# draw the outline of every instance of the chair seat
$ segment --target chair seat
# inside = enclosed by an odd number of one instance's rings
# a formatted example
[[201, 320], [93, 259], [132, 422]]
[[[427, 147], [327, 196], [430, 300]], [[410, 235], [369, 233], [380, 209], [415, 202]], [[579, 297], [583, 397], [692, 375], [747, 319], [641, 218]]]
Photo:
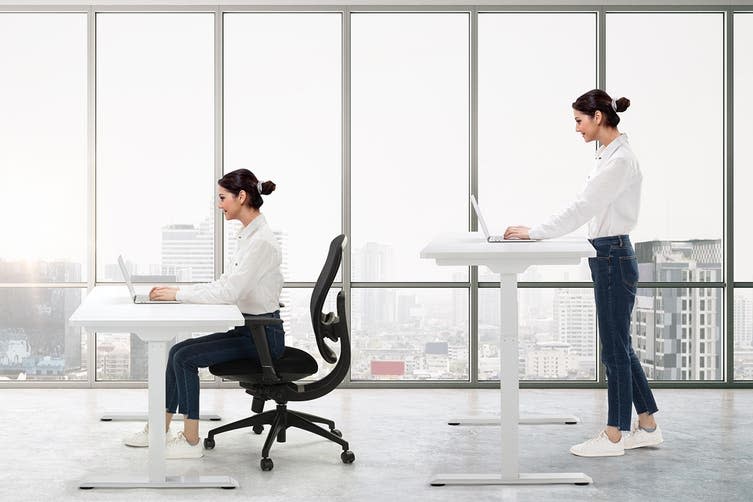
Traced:
[[[285, 382], [292, 382], [314, 374], [318, 371], [318, 365], [315, 359], [306, 352], [292, 347], [286, 347], [281, 357], [273, 362], [277, 375]], [[254, 359], [238, 359], [210, 366], [209, 371], [214, 375], [231, 380], [251, 383], [262, 382], [262, 369], [259, 361]]]

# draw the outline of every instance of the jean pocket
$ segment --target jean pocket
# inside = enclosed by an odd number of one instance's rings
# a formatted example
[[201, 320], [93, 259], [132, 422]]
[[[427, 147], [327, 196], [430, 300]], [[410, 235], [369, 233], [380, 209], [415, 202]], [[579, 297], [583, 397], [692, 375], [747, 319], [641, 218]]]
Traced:
[[635, 256], [624, 256], [619, 258], [619, 268], [622, 282], [629, 290], [629, 291], [634, 293], [637, 287], [637, 283], [639, 278], [638, 266], [637, 265], [637, 260]]

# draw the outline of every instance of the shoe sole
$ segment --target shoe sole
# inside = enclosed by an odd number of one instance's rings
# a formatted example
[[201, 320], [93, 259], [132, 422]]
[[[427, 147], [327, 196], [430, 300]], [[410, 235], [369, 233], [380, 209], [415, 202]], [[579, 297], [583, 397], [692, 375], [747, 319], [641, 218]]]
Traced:
[[657, 442], [647, 442], [628, 447], [625, 447], [625, 450], [630, 450], [645, 447], [650, 447], [657, 446], [663, 443], [663, 439]]
[[618, 456], [622, 456], [625, 454], [624, 450], [620, 452], [614, 452], [599, 454], [592, 454], [576, 453], [570, 449], [570, 453], [576, 456], [589, 458], [604, 457]]
[[144, 448], [148, 447], [148, 444], [133, 444], [125, 443], [124, 441], [124, 445], [129, 447], [136, 448]]

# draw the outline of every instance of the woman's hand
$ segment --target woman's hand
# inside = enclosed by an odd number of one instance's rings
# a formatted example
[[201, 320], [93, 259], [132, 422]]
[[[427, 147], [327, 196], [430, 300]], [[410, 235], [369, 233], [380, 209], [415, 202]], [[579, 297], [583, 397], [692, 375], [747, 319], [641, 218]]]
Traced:
[[526, 240], [530, 239], [529, 234], [530, 228], [525, 226], [509, 226], [505, 231], [504, 235], [504, 239], [522, 239]]
[[150, 300], [171, 301], [176, 300], [176, 294], [179, 288], [175, 287], [161, 286], [156, 286], [151, 289], [149, 295]]

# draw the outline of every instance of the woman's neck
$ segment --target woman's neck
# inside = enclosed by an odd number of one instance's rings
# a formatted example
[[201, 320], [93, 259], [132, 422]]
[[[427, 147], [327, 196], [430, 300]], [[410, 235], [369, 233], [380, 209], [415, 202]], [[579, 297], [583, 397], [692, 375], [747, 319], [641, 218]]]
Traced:
[[612, 128], [603, 130], [602, 134], [600, 134], [598, 139], [600, 144], [605, 147], [609, 145], [612, 141], [621, 135], [617, 128]]
[[248, 226], [252, 222], [262, 213], [258, 210], [248, 210], [250, 211], [245, 211], [241, 214], [240, 214], [238, 218], [244, 228]]

